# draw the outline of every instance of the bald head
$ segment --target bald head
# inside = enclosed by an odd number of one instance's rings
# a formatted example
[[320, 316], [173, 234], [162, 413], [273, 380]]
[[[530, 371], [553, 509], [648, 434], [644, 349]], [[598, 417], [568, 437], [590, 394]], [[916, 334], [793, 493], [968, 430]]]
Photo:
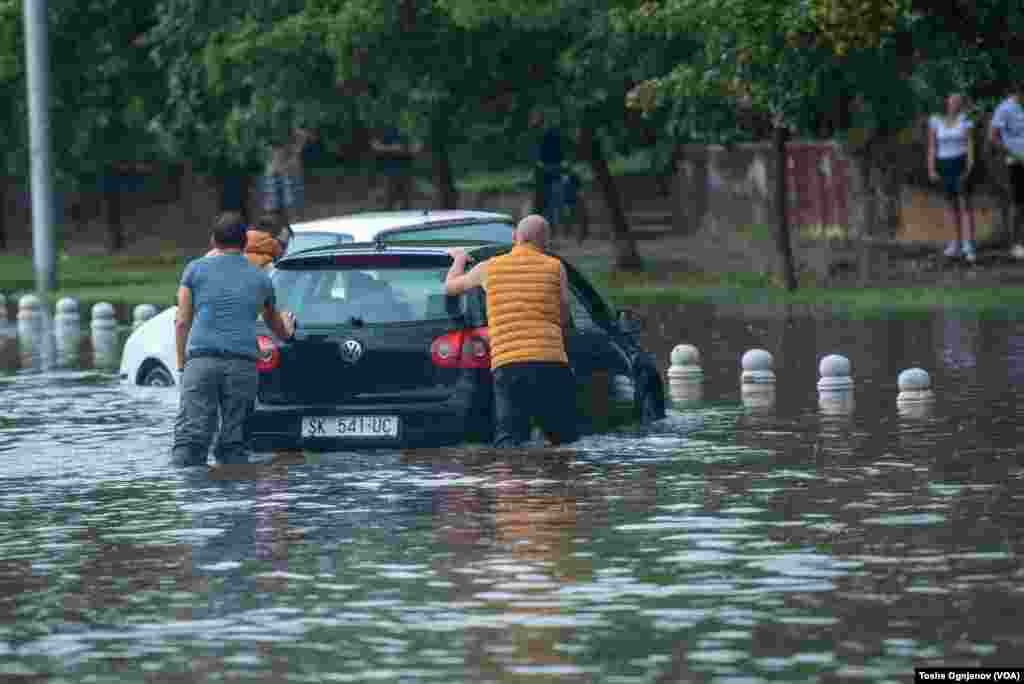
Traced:
[[516, 228], [515, 235], [516, 242], [527, 242], [532, 244], [541, 249], [545, 249], [547, 245], [549, 229], [549, 225], [547, 221], [542, 215], [532, 214], [521, 219]]

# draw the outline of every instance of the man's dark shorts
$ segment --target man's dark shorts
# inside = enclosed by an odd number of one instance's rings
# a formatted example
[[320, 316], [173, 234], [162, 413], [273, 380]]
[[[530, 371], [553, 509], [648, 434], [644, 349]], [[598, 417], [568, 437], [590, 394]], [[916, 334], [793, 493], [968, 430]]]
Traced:
[[553, 444], [563, 444], [575, 441], [578, 437], [578, 416], [576, 402], [575, 377], [567, 364], [553, 362], [522, 362], [503, 365], [494, 371], [493, 380], [495, 407], [495, 435], [494, 446], [499, 447], [515, 447], [529, 441], [532, 418]]

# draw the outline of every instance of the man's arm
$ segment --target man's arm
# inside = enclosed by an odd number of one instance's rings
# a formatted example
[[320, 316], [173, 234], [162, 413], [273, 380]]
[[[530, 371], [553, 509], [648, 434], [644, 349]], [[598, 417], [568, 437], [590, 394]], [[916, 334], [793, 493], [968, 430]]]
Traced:
[[295, 328], [295, 315], [291, 312], [282, 312], [277, 310], [273, 302], [268, 300], [264, 306], [263, 319], [278, 338], [285, 341], [289, 340], [294, 336]]
[[935, 130], [929, 121], [927, 134], [928, 138], [928, 142], [926, 162], [929, 178], [934, 181], [938, 180], [938, 176], [936, 164], [936, 149], [937, 143]]
[[989, 138], [991, 143], [998, 149], [1002, 147], [1001, 129], [1003, 124], [1001, 112], [997, 107], [997, 109], [993, 116], [989, 129]]
[[464, 249], [452, 249], [449, 253], [454, 260], [445, 279], [445, 291], [448, 296], [459, 295], [475, 287], [482, 287], [484, 283], [487, 262], [479, 263], [466, 274], [465, 269], [468, 262], [468, 256]]
[[570, 306], [569, 297], [569, 288], [567, 274], [564, 265], [560, 265], [561, 295], [561, 324], [564, 331], [568, 331], [571, 326]]
[[177, 309], [175, 319], [176, 358], [178, 371], [182, 371], [185, 367], [187, 343], [194, 317], [192, 290], [185, 286], [179, 286], [177, 300]]

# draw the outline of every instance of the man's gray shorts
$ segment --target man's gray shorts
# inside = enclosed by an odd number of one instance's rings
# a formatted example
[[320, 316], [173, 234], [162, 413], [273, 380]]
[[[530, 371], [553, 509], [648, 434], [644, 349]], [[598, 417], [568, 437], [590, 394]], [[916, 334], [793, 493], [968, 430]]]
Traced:
[[244, 436], [244, 425], [253, 408], [257, 393], [258, 377], [255, 360], [202, 356], [188, 359], [181, 381], [180, 407], [175, 426], [172, 459], [179, 465], [205, 465], [216, 432], [217, 438], [213, 453], [219, 463], [245, 463], [248, 459]]

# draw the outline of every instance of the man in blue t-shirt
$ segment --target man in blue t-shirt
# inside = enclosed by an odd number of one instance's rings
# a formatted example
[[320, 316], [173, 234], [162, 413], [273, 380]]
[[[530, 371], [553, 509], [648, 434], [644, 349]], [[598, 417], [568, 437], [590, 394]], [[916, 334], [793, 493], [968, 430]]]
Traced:
[[248, 461], [244, 439], [244, 424], [255, 402], [258, 384], [257, 359], [259, 351], [257, 340], [257, 319], [260, 313], [275, 335], [286, 341], [294, 335], [294, 316], [277, 312], [272, 282], [268, 275], [251, 264], [243, 254], [246, 241], [246, 225], [237, 213], [228, 213], [219, 217], [214, 226], [211, 252], [186, 266], [179, 289], [176, 322], [176, 343], [178, 380], [181, 390], [179, 413], [175, 426], [172, 459], [181, 466], [206, 466], [208, 452], [220, 419], [215, 455], [219, 463], [244, 463]]

